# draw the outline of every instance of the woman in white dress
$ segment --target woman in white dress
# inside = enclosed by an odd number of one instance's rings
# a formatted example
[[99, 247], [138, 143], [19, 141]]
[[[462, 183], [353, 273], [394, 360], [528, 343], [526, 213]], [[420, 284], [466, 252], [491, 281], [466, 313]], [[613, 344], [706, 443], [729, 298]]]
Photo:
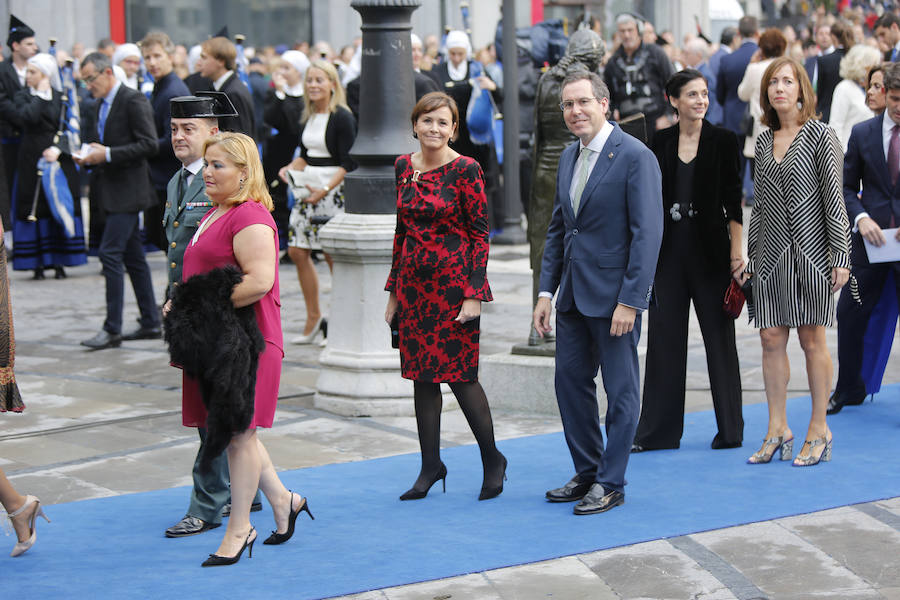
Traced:
[[[334, 215], [343, 212], [343, 177], [356, 166], [348, 154], [356, 137], [356, 122], [345, 101], [345, 95], [334, 66], [321, 59], [311, 63], [305, 74], [304, 110], [300, 125], [299, 136], [300, 156], [279, 171], [279, 177], [287, 183], [291, 182], [289, 171], [303, 171], [305, 191], [296, 200], [291, 212], [288, 251], [295, 264], [307, 311], [306, 323], [302, 335], [291, 340], [296, 344], [312, 344], [320, 334], [327, 335], [327, 326], [320, 307], [318, 277], [311, 259], [311, 251], [321, 249], [318, 238], [318, 230]], [[333, 265], [330, 256], [326, 252], [325, 257], [330, 269]]]
[[850, 136], [853, 126], [874, 116], [873, 111], [867, 106], [865, 85], [867, 81], [867, 75], [870, 69], [881, 62], [883, 56], [876, 48], [863, 44], [857, 44], [850, 49], [840, 62], [840, 75], [843, 79], [836, 87], [833, 94], [829, 124], [834, 128], [840, 140], [844, 154], [846, 153]]

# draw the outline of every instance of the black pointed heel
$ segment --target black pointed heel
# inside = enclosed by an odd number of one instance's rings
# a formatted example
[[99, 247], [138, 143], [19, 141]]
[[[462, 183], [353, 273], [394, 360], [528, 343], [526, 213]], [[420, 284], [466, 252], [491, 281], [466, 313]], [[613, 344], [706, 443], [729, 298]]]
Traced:
[[[295, 511], [291, 510], [289, 518], [288, 530], [284, 533], [279, 533], [275, 531], [262, 543], [265, 545], [278, 545], [287, 542], [293, 535], [295, 528], [295, 523], [300, 512], [306, 511], [310, 518], [315, 520], [309, 509], [307, 498], [303, 497], [301, 506]], [[291, 491], [291, 505], [292, 507], [294, 493]]]
[[204, 567], [225, 566], [237, 563], [240, 559], [245, 548], [248, 549], [248, 559], [252, 557], [252, 548], [257, 538], [255, 537], [250, 541], [250, 537], [256, 531], [252, 526], [243, 545], [236, 555], [232, 557], [221, 556], [216, 554], [210, 554], [208, 559], [203, 562], [201, 566]]
[[443, 492], [446, 493], [446, 484], [447, 468], [442, 462], [440, 467], [433, 479], [429, 482], [424, 490], [421, 490], [413, 487], [399, 497], [401, 501], [414, 500], [425, 498], [433, 485], [440, 479], [442, 482]]
[[507, 460], [505, 456], [501, 454], [503, 465], [503, 475], [499, 486], [491, 487], [490, 488], [483, 486], [479, 496], [479, 500], [486, 500], [494, 498], [500, 495], [503, 490], [503, 481], [507, 480], [506, 472], [507, 466]]

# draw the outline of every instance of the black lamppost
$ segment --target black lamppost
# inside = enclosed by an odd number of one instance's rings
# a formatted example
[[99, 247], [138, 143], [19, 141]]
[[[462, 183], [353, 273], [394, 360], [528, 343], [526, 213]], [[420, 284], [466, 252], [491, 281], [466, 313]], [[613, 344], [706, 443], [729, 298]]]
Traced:
[[350, 153], [359, 166], [344, 178], [345, 213], [336, 215], [318, 232], [322, 248], [332, 256], [334, 264], [327, 345], [321, 355], [315, 407], [350, 416], [412, 414], [412, 387], [400, 375], [399, 355], [390, 345], [389, 330], [383, 319], [387, 295], [383, 290], [391, 264], [397, 194], [393, 164], [397, 156], [415, 151], [418, 147], [411, 133], [410, 117], [415, 98], [411, 49], [411, 13], [421, 5], [419, 0], [353, 0], [350, 5], [362, 15], [363, 50], [360, 92], [360, 119], [356, 139]]
[[396, 206], [396, 191], [393, 164], [396, 157], [417, 150], [419, 146], [412, 137], [409, 119], [415, 100], [410, 31], [412, 12], [420, 6], [420, 0], [352, 0], [351, 5], [362, 17], [363, 51], [361, 67], [360, 116], [357, 137], [350, 154], [360, 166], [345, 177], [345, 211], [349, 213], [374, 214], [394, 213]]

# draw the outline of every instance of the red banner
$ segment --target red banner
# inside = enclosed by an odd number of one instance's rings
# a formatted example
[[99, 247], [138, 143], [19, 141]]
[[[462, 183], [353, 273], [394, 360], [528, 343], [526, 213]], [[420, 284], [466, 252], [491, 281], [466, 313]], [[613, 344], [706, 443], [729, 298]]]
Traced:
[[126, 42], [125, 0], [109, 0], [110, 30], [110, 37], [116, 44], [121, 44]]

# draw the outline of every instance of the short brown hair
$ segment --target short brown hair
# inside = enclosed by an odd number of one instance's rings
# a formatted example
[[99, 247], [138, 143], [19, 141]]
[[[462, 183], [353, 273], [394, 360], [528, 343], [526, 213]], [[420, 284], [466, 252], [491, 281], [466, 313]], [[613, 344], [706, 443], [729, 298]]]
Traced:
[[816, 95], [805, 69], [799, 62], [792, 58], [784, 56], [773, 60], [764, 73], [761, 84], [760, 97], [760, 105], [762, 109], [761, 123], [775, 130], [780, 129], [781, 125], [777, 113], [769, 101], [768, 94], [769, 83], [777, 71], [786, 65], [790, 65], [794, 73], [794, 76], [800, 87], [798, 100], [801, 104], [799, 112], [799, 122], [802, 124], [811, 119], [817, 119], [821, 116], [815, 113], [816, 105]]
[[226, 70], [235, 70], [237, 52], [235, 46], [231, 41], [224, 37], [214, 37], [207, 40], [201, 44], [203, 51], [209, 56], [215, 59], [223, 62]]
[[900, 63], [889, 62], [884, 64], [883, 69], [884, 75], [883, 77], [885, 90], [900, 90]]
[[787, 44], [787, 40], [781, 31], [776, 28], [770, 28], [763, 32], [760, 37], [758, 45], [761, 51], [763, 58], [775, 58], [784, 55]]
[[166, 33], [159, 31], [151, 31], [140, 41], [139, 46], [142, 52], [152, 46], [159, 45], [165, 53], [171, 56], [175, 51], [175, 45]]
[[411, 116], [411, 122], [413, 126], [422, 115], [439, 109], [446, 106], [451, 112], [454, 129], [452, 140], [455, 141], [458, 134], [459, 113], [455, 100], [444, 92], [437, 91], [425, 94], [416, 104], [413, 109]]

